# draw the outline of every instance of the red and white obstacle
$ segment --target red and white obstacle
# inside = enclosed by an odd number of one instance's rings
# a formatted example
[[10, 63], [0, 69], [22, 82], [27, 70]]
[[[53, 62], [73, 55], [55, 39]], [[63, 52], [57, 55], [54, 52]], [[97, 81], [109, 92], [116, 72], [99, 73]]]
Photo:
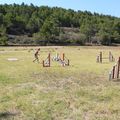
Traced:
[[[54, 56], [52, 60], [55, 61], [59, 62], [62, 66], [69, 66], [69, 59], [67, 58], [66, 57], [64, 53], [63, 52], [61, 56], [57, 53], [55, 57]], [[51, 54], [49, 53], [47, 58], [44, 60], [43, 61], [43, 67], [50, 67], [51, 65]]]
[[118, 79], [119, 79], [120, 75], [120, 56], [119, 59], [118, 59], [116, 64], [112, 67], [112, 69], [109, 73], [109, 80]]
[[59, 62], [60, 62], [62, 66], [69, 66], [69, 59], [67, 58], [66, 57], [64, 53], [63, 53], [60, 58]]
[[50, 53], [49, 53], [47, 58], [44, 60], [43, 61], [43, 67], [50, 67], [51, 63], [51, 60], [50, 57], [51, 59], [50, 55], [51, 57]]

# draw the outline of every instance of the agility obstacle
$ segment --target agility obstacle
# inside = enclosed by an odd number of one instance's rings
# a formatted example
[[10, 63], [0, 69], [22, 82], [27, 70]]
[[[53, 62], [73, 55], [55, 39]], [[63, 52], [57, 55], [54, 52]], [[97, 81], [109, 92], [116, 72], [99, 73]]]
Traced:
[[43, 61], [43, 67], [50, 67], [51, 60], [50, 57], [50, 53], [49, 53], [47, 58], [44, 60]]
[[[52, 58], [53, 61], [57, 61], [58, 62], [63, 66], [69, 66], [69, 59], [67, 58], [66, 57], [64, 53], [61, 54], [61, 55], [57, 53], [55, 57]], [[43, 61], [43, 67], [50, 67], [51, 65], [51, 57], [50, 53], [49, 53], [47, 58], [44, 60]]]
[[108, 57], [103, 57], [103, 53], [101, 51], [97, 57], [97, 61], [96, 59], [97, 63], [102, 63], [103, 61], [103, 60], [107, 59], [105, 60], [109, 60], [109, 62], [114, 62], [115, 60], [115, 59], [110, 51]]
[[69, 66], [69, 60], [70, 59], [66, 58], [65, 53], [62, 53], [61, 55], [57, 53], [56, 54], [55, 58], [54, 56], [52, 60], [55, 61], [59, 62], [62, 66]]
[[119, 59], [118, 59], [116, 64], [112, 67], [112, 69], [109, 73], [109, 80], [118, 79], [119, 79], [120, 75], [119, 76], [120, 72], [120, 56]]
[[64, 53], [61, 55], [60, 63], [61, 61], [62, 66], [69, 66], [69, 59], [67, 58], [66, 57]]
[[56, 55], [51, 59], [54, 61], [59, 61], [61, 59], [59, 54], [57, 52]]

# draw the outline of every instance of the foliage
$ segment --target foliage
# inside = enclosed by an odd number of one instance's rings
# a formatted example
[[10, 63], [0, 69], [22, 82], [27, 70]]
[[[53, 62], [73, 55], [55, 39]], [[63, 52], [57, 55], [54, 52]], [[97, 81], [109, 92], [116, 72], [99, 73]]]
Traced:
[[56, 35], [57, 37], [59, 34], [57, 20], [55, 18], [51, 17], [49, 18], [47, 18], [44, 23], [42, 27], [40, 32], [43, 39], [48, 40], [54, 40]]
[[[45, 40], [46, 41], [50, 43], [56, 43], [56, 41], [60, 42], [65, 43], [68, 41], [68, 44], [79, 43], [79, 44], [83, 44], [80, 39], [83, 39], [83, 36], [80, 35], [83, 34], [85, 39], [86, 37], [85, 43], [94, 43], [95, 39], [101, 43], [101, 44], [110, 45], [113, 43], [120, 43], [120, 18], [115, 17], [107, 15], [101, 15], [96, 13], [92, 13], [88, 11], [84, 11], [84, 12], [80, 11], [76, 11], [69, 9], [65, 9], [57, 7], [40, 6], [40, 7], [32, 5], [34, 4], [28, 5], [23, 3], [20, 5], [16, 4], [6, 5], [8, 4], [0, 5], [0, 28], [1, 30], [3, 26], [6, 30], [3, 36], [10, 35], [16, 35], [20, 36], [23, 35], [28, 35], [28, 37], [33, 37], [34, 40], [34, 34], [39, 34], [39, 40], [37, 43], [41, 44], [40, 43], [40, 41]], [[73, 29], [70, 36], [67, 32], [66, 32], [64, 28], [70, 29], [69, 28]], [[78, 39], [75, 34], [76, 33], [74, 30], [75, 28], [79, 28], [79, 31], [77, 32], [77, 36], [81, 36], [82, 38]], [[1, 38], [0, 41], [4, 41]], [[4, 31], [0, 31], [1, 32], [0, 34]], [[62, 31], [63, 32], [65, 33], [63, 35]], [[64, 37], [65, 38], [67, 39], [65, 41]], [[62, 38], [61, 36], [62, 33]]]
[[0, 32], [0, 44], [3, 45], [7, 45], [8, 38], [6, 32], [6, 28], [5, 28], [2, 26], [1, 25]]

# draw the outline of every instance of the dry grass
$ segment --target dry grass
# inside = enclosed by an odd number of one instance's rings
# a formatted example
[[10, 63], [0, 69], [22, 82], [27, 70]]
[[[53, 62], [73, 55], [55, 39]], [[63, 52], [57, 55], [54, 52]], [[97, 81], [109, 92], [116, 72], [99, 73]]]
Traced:
[[[100, 50], [104, 51], [105, 55], [111, 50], [116, 59], [118, 58], [119, 54], [119, 47], [59, 47], [55, 49], [57, 47], [42, 47], [41, 50], [40, 60], [45, 59], [49, 51], [53, 56], [57, 52], [64, 52], [70, 60], [70, 67], [61, 67], [59, 63], [52, 62], [52, 67], [48, 68], [43, 68], [41, 64], [34, 63], [32, 62], [33, 58], [34, 47], [8, 48], [0, 47], [0, 69], [1, 67], [0, 74], [0, 120], [14, 120], [12, 119], [19, 120], [119, 120], [120, 118], [120, 83], [119, 81], [117, 82], [108, 81], [108, 73], [114, 63], [110, 63], [106, 61], [102, 64], [96, 63], [96, 57]], [[18, 61], [7, 61], [7, 58], [18, 58]]]

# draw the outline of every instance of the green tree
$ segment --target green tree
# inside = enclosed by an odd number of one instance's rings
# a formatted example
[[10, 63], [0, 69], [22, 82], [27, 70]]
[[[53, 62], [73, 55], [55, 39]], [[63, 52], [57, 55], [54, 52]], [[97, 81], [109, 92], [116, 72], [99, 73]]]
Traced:
[[58, 21], [54, 18], [52, 16], [48, 18], [47, 18], [44, 23], [42, 27], [40, 32], [41, 34], [42, 39], [49, 41], [48, 42], [52, 41], [51, 42], [55, 40], [55, 37], [59, 35]]
[[3, 26], [1, 26], [0, 29], [0, 44], [3, 45], [7, 45], [8, 38], [6, 32], [6, 28]]

